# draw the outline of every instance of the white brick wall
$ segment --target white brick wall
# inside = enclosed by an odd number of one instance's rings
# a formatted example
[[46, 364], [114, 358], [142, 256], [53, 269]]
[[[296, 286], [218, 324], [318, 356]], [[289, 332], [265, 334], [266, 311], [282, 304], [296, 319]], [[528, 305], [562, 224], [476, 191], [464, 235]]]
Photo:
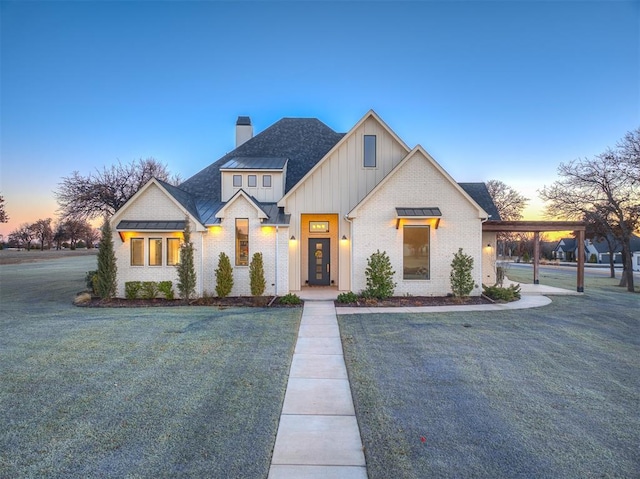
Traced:
[[[353, 252], [354, 256], [353, 291], [358, 292], [366, 287], [365, 271], [368, 257], [377, 250], [386, 251], [395, 270], [396, 295], [408, 294], [415, 295], [440, 296], [450, 293], [450, 265], [454, 254], [461, 248], [475, 259], [474, 279], [478, 286], [472, 294], [477, 295], [481, 293], [482, 273], [482, 230], [478, 211], [449, 180], [442, 175], [421, 153], [417, 153], [394, 172], [392, 177], [361, 206], [354, 221], [354, 237]], [[438, 229], [432, 226], [430, 232], [430, 280], [403, 280], [402, 268], [403, 262], [403, 228], [396, 229], [396, 207], [439, 207], [443, 214]], [[426, 224], [425, 220], [403, 220], [408, 224]]]

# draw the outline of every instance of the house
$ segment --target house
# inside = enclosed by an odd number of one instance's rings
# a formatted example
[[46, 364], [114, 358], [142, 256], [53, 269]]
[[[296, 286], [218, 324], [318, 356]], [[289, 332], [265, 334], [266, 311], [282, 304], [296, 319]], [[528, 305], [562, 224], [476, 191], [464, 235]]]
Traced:
[[221, 251], [230, 257], [234, 271], [233, 295], [249, 295], [249, 264], [254, 253], [262, 252], [267, 284], [266, 295], [280, 295], [309, 286], [332, 286], [341, 291], [362, 291], [366, 286], [365, 270], [369, 256], [379, 250], [387, 253], [395, 270], [396, 294], [446, 296], [450, 291], [450, 264], [459, 247], [474, 258], [473, 276], [477, 286], [472, 294], [481, 294], [481, 284], [495, 283], [495, 233], [483, 231], [483, 221], [501, 219], [483, 183], [458, 183], [419, 145], [409, 148], [374, 111], [370, 111], [346, 133], [338, 133], [314, 118], [284, 118], [254, 136], [250, 117], [239, 117], [236, 126], [236, 148], [176, 187], [154, 178], [141, 188], [111, 219], [118, 267], [118, 296], [123, 296], [125, 282], [175, 280], [181, 238], [186, 220], [190, 223], [195, 253], [198, 295], [215, 291], [215, 271]]
[[[600, 264], [609, 264], [611, 252], [611, 248], [608, 241], [603, 237], [591, 239], [585, 239], [585, 261], [590, 262], [594, 262]], [[565, 261], [575, 261], [577, 254], [577, 241], [573, 238], [562, 238], [557, 244], [553, 251], [553, 257]], [[615, 264], [622, 264], [622, 246], [619, 240], [609, 237], [610, 241], [613, 246], [613, 256]], [[640, 252], [640, 236], [632, 235], [630, 244], [632, 254], [636, 251]]]
[[558, 242], [552, 253], [552, 257], [561, 261], [575, 261], [576, 257], [576, 252], [577, 246], [575, 238], [561, 238]]

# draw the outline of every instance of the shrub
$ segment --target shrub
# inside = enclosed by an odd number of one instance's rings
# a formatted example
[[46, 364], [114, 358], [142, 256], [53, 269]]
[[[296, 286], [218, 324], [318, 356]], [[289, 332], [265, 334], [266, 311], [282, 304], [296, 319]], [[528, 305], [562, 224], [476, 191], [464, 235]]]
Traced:
[[180, 262], [176, 265], [178, 277], [177, 287], [182, 298], [188, 301], [195, 295], [196, 275], [194, 261], [194, 248], [190, 238], [191, 232], [188, 216], [185, 220], [185, 229], [183, 233], [183, 242], [180, 249]]
[[589, 263], [597, 263], [597, 255], [593, 253], [592, 253], [589, 258]]
[[158, 283], [151, 281], [142, 282], [141, 295], [143, 299], [154, 299], [157, 295], [159, 291], [158, 287]]
[[130, 300], [137, 299], [140, 291], [142, 287], [142, 282], [138, 281], [131, 281], [129, 282], [125, 282], [125, 297]]
[[375, 298], [382, 300], [392, 296], [396, 285], [393, 279], [395, 272], [391, 267], [391, 263], [386, 253], [378, 251], [372, 254], [367, 261], [367, 266], [365, 273], [367, 286], [363, 293], [365, 297]]
[[112, 298], [116, 295], [117, 285], [117, 268], [113, 240], [112, 231], [110, 227], [109, 221], [105, 218], [101, 231], [101, 236], [97, 258], [98, 268], [94, 285], [94, 289], [99, 296], [104, 299]]
[[468, 296], [476, 285], [475, 284], [471, 273], [473, 269], [474, 261], [472, 257], [463, 253], [463, 249], [459, 248], [458, 252], [454, 254], [454, 257], [451, 264], [450, 281], [453, 295], [460, 298]]
[[520, 285], [512, 285], [507, 288], [496, 286], [487, 286], [483, 285], [484, 294], [491, 299], [496, 301], [500, 301], [509, 302], [518, 300], [521, 296], [520, 289]]
[[99, 273], [95, 270], [90, 270], [92, 271], [87, 271], [85, 277], [86, 288], [94, 294], [97, 294], [96, 287], [97, 277], [97, 273]]
[[249, 267], [250, 279], [250, 288], [252, 296], [260, 296], [264, 293], [266, 286], [266, 282], [264, 274], [263, 262], [262, 253], [254, 253]]
[[527, 263], [529, 263], [531, 260], [531, 258], [528, 252], [525, 251], [522, 257], [522, 262]]
[[216, 283], [216, 287], [215, 287], [217, 296], [221, 298], [227, 297], [231, 293], [233, 286], [233, 271], [229, 257], [222, 251], [219, 255], [218, 267], [215, 271]]
[[356, 293], [349, 291], [350, 292], [341, 293], [338, 295], [337, 300], [338, 303], [348, 304], [355, 303], [358, 301], [359, 297]]
[[162, 281], [158, 283], [158, 288], [159, 292], [161, 292], [167, 300], [173, 300], [175, 296], [175, 295], [171, 281]]
[[297, 295], [293, 293], [289, 293], [279, 298], [279, 303], [281, 304], [294, 305], [298, 305], [302, 304], [302, 302], [301, 298]]

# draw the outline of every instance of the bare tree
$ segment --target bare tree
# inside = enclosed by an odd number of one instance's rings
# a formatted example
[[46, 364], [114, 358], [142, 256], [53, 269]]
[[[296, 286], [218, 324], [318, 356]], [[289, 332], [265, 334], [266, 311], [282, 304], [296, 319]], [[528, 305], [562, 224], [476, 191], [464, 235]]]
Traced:
[[[503, 221], [517, 221], [522, 219], [523, 215], [522, 213], [529, 199], [520, 194], [514, 189], [503, 182], [498, 180], [491, 180], [485, 183], [489, 193]], [[506, 232], [497, 233], [497, 241], [503, 245], [503, 250], [510, 244], [509, 250], [519, 242], [517, 235]], [[507, 254], [504, 250], [503, 254]]]
[[620, 286], [627, 286], [628, 291], [634, 292], [634, 283], [631, 259], [630, 241], [634, 231], [640, 230], [640, 180], [638, 175], [640, 160], [640, 128], [629, 133], [620, 141], [615, 149], [609, 149], [591, 159], [583, 159], [559, 164], [558, 173], [561, 179], [540, 191], [540, 197], [549, 203], [546, 208], [548, 216], [575, 219], [582, 219], [590, 214], [596, 214], [606, 221], [612, 233], [622, 243], [623, 274]]
[[98, 170], [85, 176], [76, 171], [67, 177], [63, 177], [55, 194], [60, 208], [61, 216], [66, 219], [71, 218], [85, 220], [111, 215], [120, 208], [145, 184], [153, 177], [169, 182], [179, 182], [179, 177], [171, 177], [166, 165], [152, 158], [144, 160], [140, 159], [126, 164], [119, 162], [115, 165]]
[[65, 233], [66, 239], [68, 239], [72, 250], [75, 250], [77, 245], [78, 241], [86, 237], [86, 233], [88, 229], [92, 229], [91, 225], [87, 221], [75, 219], [70, 219], [66, 221], [65, 220], [63, 228]]
[[9, 221], [9, 217], [6, 212], [4, 206], [4, 202], [5, 202], [4, 198], [0, 195], [0, 223], [6, 223]]
[[50, 244], [53, 238], [53, 234], [51, 226], [51, 218], [37, 220], [30, 226], [31, 230], [35, 238], [39, 240], [41, 246], [41, 250], [44, 250], [45, 246]]
[[27, 250], [30, 250], [32, 243], [35, 237], [31, 228], [31, 225], [27, 223], [22, 223], [16, 230], [12, 231], [9, 235], [9, 241], [18, 245], [18, 247], [26, 247]]
[[62, 243], [67, 239], [66, 236], [65, 226], [63, 221], [58, 221], [53, 229], [53, 237], [52, 239], [56, 247], [56, 250], [60, 250], [62, 247]]

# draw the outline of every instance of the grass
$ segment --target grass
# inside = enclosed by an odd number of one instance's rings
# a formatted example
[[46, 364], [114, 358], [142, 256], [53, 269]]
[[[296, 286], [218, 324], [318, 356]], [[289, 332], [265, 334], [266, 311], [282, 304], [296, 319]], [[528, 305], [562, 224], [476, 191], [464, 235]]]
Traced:
[[[365, 449], [369, 478], [456, 478], [465, 477], [502, 478], [527, 477], [570, 478], [637, 477], [640, 470], [640, 417], [637, 410], [640, 403], [640, 325], [638, 296], [616, 288], [617, 280], [588, 279], [585, 296], [554, 297], [551, 305], [541, 308], [493, 313], [377, 314], [338, 316], [355, 406]], [[569, 276], [567, 285], [551, 284], [557, 286], [575, 285], [575, 276]], [[509, 279], [519, 279], [511, 270]]]
[[267, 477], [300, 316], [301, 309], [282, 310], [190, 307], [117, 309], [72, 307], [71, 302], [74, 293], [84, 288], [84, 272], [95, 268], [95, 257], [80, 257], [25, 264], [0, 266], [0, 389], [0, 477], [194, 477], [261, 478]]

